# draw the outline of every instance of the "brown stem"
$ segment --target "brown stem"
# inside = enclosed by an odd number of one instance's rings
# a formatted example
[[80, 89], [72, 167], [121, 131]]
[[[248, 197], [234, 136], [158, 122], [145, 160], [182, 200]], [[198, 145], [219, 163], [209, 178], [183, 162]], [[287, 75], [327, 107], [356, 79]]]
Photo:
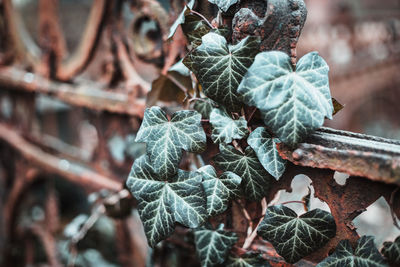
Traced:
[[196, 11], [192, 10], [190, 10], [190, 12], [200, 17], [211, 29], [215, 29], [215, 28], [202, 14]]

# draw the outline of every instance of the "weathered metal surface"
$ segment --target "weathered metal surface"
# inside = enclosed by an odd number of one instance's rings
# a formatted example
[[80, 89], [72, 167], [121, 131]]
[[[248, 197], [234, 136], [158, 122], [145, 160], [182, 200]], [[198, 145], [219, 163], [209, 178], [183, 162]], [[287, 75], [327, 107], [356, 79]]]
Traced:
[[132, 96], [125, 92], [120, 92], [108, 90], [97, 84], [88, 81], [87, 83], [73, 85], [69, 83], [62, 83], [49, 80], [39, 75], [12, 67], [8, 67], [6, 68], [0, 68], [0, 85], [6, 88], [14, 90], [21, 90], [40, 93], [48, 95], [75, 106], [86, 107], [95, 110], [102, 110], [117, 113], [141, 117], [143, 116], [145, 105], [145, 99], [136, 99], [134, 95]]
[[282, 157], [289, 160], [295, 164], [305, 166], [324, 169], [329, 169], [346, 173], [355, 176], [359, 176], [368, 178], [372, 180], [393, 184], [400, 185], [400, 141], [376, 137], [360, 134], [326, 128], [321, 128], [314, 133], [302, 143], [295, 150], [291, 150], [282, 144], [279, 145], [279, 150]]
[[0, 124], [0, 139], [10, 145], [26, 159], [35, 165], [47, 172], [57, 174], [74, 182], [82, 184], [94, 190], [108, 189], [114, 191], [118, 191], [122, 189], [122, 184], [118, 181], [102, 175], [94, 171], [75, 162], [61, 158], [45, 152], [44, 151], [28, 142], [19, 135], [17, 133], [15, 129], [12, 129], [3, 124]]

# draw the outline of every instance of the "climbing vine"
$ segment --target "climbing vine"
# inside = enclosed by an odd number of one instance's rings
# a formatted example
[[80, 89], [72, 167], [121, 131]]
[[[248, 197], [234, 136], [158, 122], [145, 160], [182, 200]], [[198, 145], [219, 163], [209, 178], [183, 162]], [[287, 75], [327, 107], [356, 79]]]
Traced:
[[[131, 193], [138, 202], [138, 209], [149, 245], [153, 247], [173, 234], [176, 223], [190, 228], [199, 260], [203, 266], [269, 266], [268, 262], [249, 248], [256, 235], [271, 243], [279, 255], [289, 263], [295, 263], [319, 249], [336, 235], [336, 225], [334, 217], [329, 212], [318, 209], [309, 210], [301, 216], [285, 205], [267, 205], [266, 199], [273, 184], [278, 183], [286, 168], [286, 162], [279, 154], [277, 144], [282, 143], [290, 148], [295, 148], [337, 111], [334, 107], [340, 105], [332, 99], [329, 87], [329, 66], [317, 52], [308, 53], [297, 61], [285, 51], [270, 50], [259, 52], [262, 41], [258, 36], [248, 36], [235, 41], [228, 27], [222, 23], [221, 16], [239, 1], [209, 1], [220, 8], [218, 17], [211, 22], [202, 15], [192, 10], [196, 3], [192, 0], [184, 8], [171, 28], [168, 38], [172, 39], [179, 26], [187, 38], [189, 51], [183, 59], [170, 68], [168, 73], [179, 72], [182, 79], [190, 80], [191, 88], [184, 88], [186, 106], [190, 109], [173, 112], [157, 107], [147, 108], [136, 141], [146, 143], [146, 154], [135, 160], [126, 183]], [[386, 261], [376, 248], [371, 237], [363, 236], [359, 240], [354, 250], [347, 240], [341, 241], [334, 252], [317, 266], [386, 266]], [[244, 244], [240, 253], [233, 249], [239, 242], [234, 228], [227, 219], [221, 224], [221, 214], [226, 214], [232, 206], [231, 202], [240, 203], [244, 200], [259, 202], [264, 208], [261, 218]], [[399, 262], [399, 247], [397, 242], [385, 245], [383, 253], [390, 261]], [[184, 165], [183, 158], [190, 163]]]

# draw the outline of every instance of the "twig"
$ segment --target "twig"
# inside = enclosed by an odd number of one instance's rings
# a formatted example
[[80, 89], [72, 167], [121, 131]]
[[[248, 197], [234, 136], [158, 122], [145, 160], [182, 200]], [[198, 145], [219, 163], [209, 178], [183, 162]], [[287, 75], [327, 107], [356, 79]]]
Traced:
[[[184, 103], [187, 99], [191, 99], [192, 97], [189, 93], [188, 89], [183, 85], [176, 79], [171, 75], [170, 74], [166, 74], [166, 77], [172, 81], [176, 86], [185, 93], [185, 99], [183, 101]], [[190, 103], [190, 100], [189, 101]]]
[[251, 234], [253, 230], [253, 223], [251, 218], [248, 212], [245, 208], [241, 200], [236, 200], [238, 201], [234, 201], [240, 206], [242, 212], [244, 216], [248, 222], [248, 225], [247, 236], [251, 235]]
[[262, 221], [266, 213], [267, 208], [268, 206], [266, 200], [266, 198], [263, 198], [261, 202], [262, 208], [262, 215], [257, 224], [255, 228], [250, 235], [247, 236], [242, 247], [242, 248], [246, 250], [250, 247], [257, 235], [257, 231], [258, 227]]
[[206, 102], [207, 100], [203, 98], [194, 97], [189, 100], [190, 103], [194, 101], [199, 101]]
[[190, 10], [190, 12], [198, 16], [206, 23], [207, 23], [207, 24], [211, 29], [215, 29], [215, 27], [206, 19], [208, 18], [206, 18], [200, 13], [196, 11], [192, 10]]
[[256, 113], [257, 109], [258, 108], [254, 108], [252, 112], [247, 120], [248, 125], [249, 123], [253, 118], [255, 113]]
[[282, 205], [294, 203], [306, 205], [305, 201], [288, 201], [280, 203], [280, 205]]

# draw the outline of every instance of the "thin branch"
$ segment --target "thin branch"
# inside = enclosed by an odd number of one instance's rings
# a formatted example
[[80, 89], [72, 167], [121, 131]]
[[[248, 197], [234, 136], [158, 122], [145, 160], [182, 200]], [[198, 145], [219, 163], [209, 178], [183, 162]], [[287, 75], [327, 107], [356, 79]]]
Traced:
[[280, 205], [292, 204], [293, 203], [299, 204], [306, 205], [305, 201], [288, 201], [280, 203]]
[[263, 198], [261, 202], [262, 208], [262, 215], [257, 224], [255, 228], [251, 234], [247, 236], [242, 247], [242, 248], [246, 250], [250, 247], [257, 235], [257, 230], [264, 217], [265, 216], [268, 205], [267, 206], [266, 198]]
[[185, 99], [183, 101], [184, 103], [187, 99], [191, 99], [192, 97], [189, 93], [188, 89], [181, 83], [171, 75], [170, 74], [166, 74], [166, 77], [172, 81], [179, 89], [183, 91], [185, 95]]
[[190, 12], [200, 17], [211, 29], [215, 29], [215, 28], [202, 14], [196, 11], [192, 10], [190, 10]]

